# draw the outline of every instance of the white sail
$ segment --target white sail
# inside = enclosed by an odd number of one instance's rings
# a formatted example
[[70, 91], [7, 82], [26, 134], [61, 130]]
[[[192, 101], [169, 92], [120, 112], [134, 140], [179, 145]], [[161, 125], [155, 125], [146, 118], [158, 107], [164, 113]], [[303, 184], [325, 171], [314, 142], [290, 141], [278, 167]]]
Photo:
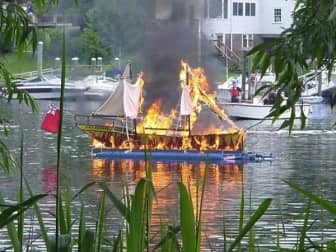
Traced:
[[182, 89], [181, 98], [180, 111], [180, 115], [190, 115], [193, 111], [192, 100], [190, 94], [191, 89], [190, 88], [189, 86], [185, 85]]
[[95, 116], [119, 116], [123, 117], [125, 116], [131, 118], [136, 118], [140, 107], [141, 91], [142, 86], [140, 84], [140, 77], [135, 84], [130, 83], [130, 64], [127, 64], [124, 71], [123, 78], [120, 79], [119, 84], [115, 90], [107, 99], [93, 114]]
[[140, 80], [139, 78], [135, 84], [133, 84], [129, 83], [125, 78], [123, 83], [124, 87], [123, 100], [123, 104], [124, 108], [125, 116], [133, 119], [137, 117], [139, 111], [140, 105], [141, 91]]

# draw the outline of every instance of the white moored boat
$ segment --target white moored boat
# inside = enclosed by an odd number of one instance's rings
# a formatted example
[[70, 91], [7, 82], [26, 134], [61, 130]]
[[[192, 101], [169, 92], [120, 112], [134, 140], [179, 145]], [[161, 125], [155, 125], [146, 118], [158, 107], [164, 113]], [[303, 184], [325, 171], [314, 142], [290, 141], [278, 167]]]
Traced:
[[86, 89], [84, 93], [85, 98], [92, 99], [105, 99], [115, 90], [119, 83], [119, 79], [115, 79], [104, 76], [90, 75], [80, 82], [87, 87], [87, 91]]
[[[272, 104], [264, 104], [261, 102], [256, 102], [256, 99], [253, 100], [255, 101], [250, 103], [246, 102], [233, 103], [229, 102], [220, 103], [222, 107], [228, 116], [232, 118], [243, 119], [251, 119], [258, 120], [267, 119], [266, 116], [270, 113], [273, 106]], [[306, 116], [312, 113], [312, 106], [309, 104], [297, 104], [295, 108], [296, 115], [298, 119], [301, 114], [301, 106]], [[291, 114], [289, 110], [283, 113], [280, 117], [280, 119], [284, 119], [289, 118]]]
[[[55, 76], [44, 76], [43, 76], [25, 80], [14, 82], [19, 90], [24, 90], [28, 92], [32, 97], [38, 100], [56, 100], [60, 98], [61, 84], [61, 79]], [[72, 99], [78, 97], [79, 95], [83, 95], [84, 92], [87, 88], [83, 85], [66, 82], [64, 89], [64, 99]], [[6, 92], [3, 90], [3, 96], [6, 96]]]

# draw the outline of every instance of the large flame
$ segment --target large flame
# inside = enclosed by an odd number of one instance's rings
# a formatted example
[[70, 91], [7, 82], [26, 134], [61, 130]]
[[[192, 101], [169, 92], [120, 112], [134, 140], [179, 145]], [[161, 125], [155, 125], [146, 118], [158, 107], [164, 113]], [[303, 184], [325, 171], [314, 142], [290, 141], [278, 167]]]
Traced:
[[[179, 149], [218, 150], [237, 149], [241, 148], [244, 132], [237, 127], [229, 118], [224, 111], [216, 103], [216, 93], [208, 94], [209, 84], [203, 69], [201, 68], [192, 68], [185, 62], [181, 60], [181, 69], [179, 74], [179, 78], [181, 89], [188, 88], [191, 111], [188, 115], [181, 116], [176, 109], [172, 109], [170, 113], [166, 114], [161, 111], [162, 100], [159, 100], [152, 104], [147, 110], [141, 121], [136, 123], [136, 134], [141, 135], [148, 135], [151, 142], [151, 148], [160, 149]], [[217, 127], [206, 121], [207, 127], [197, 131], [197, 134], [193, 134], [194, 125], [198, 122], [199, 116], [202, 110], [202, 104], [204, 104], [222, 121], [229, 125], [227, 128]], [[120, 140], [116, 140], [115, 135], [111, 135], [108, 140], [104, 137], [105, 142], [103, 145], [113, 148], [126, 148], [130, 149], [137, 148], [144, 148], [144, 145], [138, 141], [135, 137], [127, 135], [127, 139]], [[94, 142], [93, 145], [101, 148], [102, 143]], [[142, 81], [143, 86], [143, 73], [139, 73], [139, 77]], [[228, 139], [229, 134], [232, 133], [232, 137]]]

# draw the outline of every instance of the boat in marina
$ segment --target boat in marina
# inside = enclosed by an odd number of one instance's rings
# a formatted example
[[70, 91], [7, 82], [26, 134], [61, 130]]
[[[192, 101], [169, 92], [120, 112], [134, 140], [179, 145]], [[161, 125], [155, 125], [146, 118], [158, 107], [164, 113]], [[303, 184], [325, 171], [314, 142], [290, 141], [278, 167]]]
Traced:
[[100, 100], [105, 98], [105, 99], [115, 90], [119, 83], [119, 81], [120, 80], [109, 77], [104, 76], [106, 75], [90, 75], [88, 76], [82, 80], [78, 81], [80, 83], [86, 86], [87, 88], [84, 92], [84, 97], [91, 100], [94, 99], [98, 99]]
[[[135, 83], [131, 83], [131, 77], [124, 74], [115, 90], [97, 110], [90, 115], [75, 115], [75, 122], [77, 127], [89, 135], [93, 140], [94, 156], [102, 158], [146, 159], [146, 152], [160, 159], [168, 158], [172, 160], [189, 158], [206, 160], [212, 158], [229, 161], [241, 159], [243, 151], [245, 131], [236, 126], [233, 122], [215, 102], [214, 96], [208, 95], [205, 86], [206, 79], [203, 72], [199, 68], [193, 69], [186, 63], [182, 61], [180, 77], [181, 93], [179, 107], [179, 114], [174, 108], [170, 114], [164, 114], [157, 103], [151, 104], [146, 112], [142, 112], [141, 105], [143, 100], [142, 93], [144, 82], [140, 72]], [[206, 121], [206, 128], [200, 128], [198, 118], [202, 112], [212, 114], [220, 123], [220, 127], [214, 127], [210, 121]]]
[[[90, 75], [83, 79], [71, 82], [67, 81], [65, 82], [64, 93], [64, 98], [68, 100], [83, 98], [92, 100], [93, 99], [103, 99], [108, 97], [111, 92], [113, 92], [119, 83], [119, 81], [112, 78], [102, 76], [94, 75]], [[38, 100], [58, 100], [60, 97], [61, 83], [61, 79], [52, 75], [47, 76], [37, 77], [31, 79], [15, 81], [18, 90], [23, 90], [27, 92], [34, 98]], [[7, 93], [5, 87], [1, 92], [1, 97], [6, 97]]]
[[[240, 102], [236, 103], [226, 102], [221, 104], [225, 111], [231, 118], [242, 119], [261, 120], [266, 119], [272, 110], [273, 106], [272, 104], [265, 104], [262, 102], [251, 101], [253, 102]], [[295, 112], [296, 118], [300, 118], [301, 114], [302, 110], [306, 116], [312, 113], [312, 108], [311, 104], [299, 103], [295, 107]], [[287, 109], [278, 119], [288, 119], [291, 115], [291, 111]], [[268, 118], [271, 119], [273, 118]]]
[[[275, 73], [267, 72], [262, 76], [259, 74], [254, 75], [255, 80], [254, 87], [249, 90], [252, 81], [247, 82], [245, 93], [251, 93], [251, 100], [242, 100], [238, 102], [230, 102], [231, 97], [230, 92], [231, 87], [228, 82], [224, 84], [217, 87], [218, 93], [219, 95], [217, 99], [222, 108], [224, 109], [226, 114], [232, 118], [239, 119], [244, 119], [261, 120], [266, 119], [273, 109], [275, 98], [275, 92], [270, 92], [267, 96], [261, 93], [255, 96], [255, 91], [264, 85], [269, 84], [275, 83]], [[312, 113], [312, 107], [310, 103], [307, 103], [302, 101], [295, 105], [295, 114], [296, 118], [301, 118], [301, 110], [306, 116]], [[280, 115], [279, 119], [287, 119], [291, 117], [291, 110], [288, 110]], [[231, 81], [239, 84], [237, 85], [242, 84], [236, 78]], [[283, 97], [284, 103], [287, 97]]]
[[[33, 99], [42, 100], [56, 100], [60, 99], [61, 83], [61, 79], [53, 75], [41, 75], [43, 76], [22, 80], [15, 80], [14, 82], [18, 90], [22, 90], [28, 92]], [[78, 83], [74, 83], [66, 81], [64, 88], [64, 99], [73, 99], [78, 97], [82, 95], [87, 88], [86, 86]], [[7, 97], [7, 93], [5, 87], [1, 91], [1, 97]]]
[[[217, 85], [216, 94], [217, 92], [217, 97], [218, 101], [223, 102], [227, 102], [231, 101], [230, 90], [232, 87], [233, 81], [240, 88], [242, 88], [242, 75], [238, 75], [240, 76], [233, 76], [227, 79], [224, 83]], [[253, 91], [257, 90], [260, 87], [266, 84], [273, 83], [275, 82], [275, 74], [271, 72], [267, 72], [262, 76], [258, 73], [256, 73], [252, 75], [255, 80], [256, 81], [255, 86]], [[246, 89], [245, 92], [249, 94], [248, 85], [245, 86]], [[248, 79], [246, 79], [244, 83], [248, 83]]]

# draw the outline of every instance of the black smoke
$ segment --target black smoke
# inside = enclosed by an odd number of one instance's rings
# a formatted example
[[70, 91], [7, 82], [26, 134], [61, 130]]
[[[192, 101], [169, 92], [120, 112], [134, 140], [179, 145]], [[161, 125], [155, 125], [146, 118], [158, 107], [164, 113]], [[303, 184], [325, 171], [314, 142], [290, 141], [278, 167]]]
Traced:
[[180, 86], [178, 80], [181, 67], [181, 60], [186, 61], [192, 68], [200, 67], [204, 68], [211, 83], [212, 58], [218, 61], [214, 55], [214, 48], [212, 48], [209, 41], [205, 39], [203, 35], [199, 33], [200, 23], [193, 12], [196, 2], [179, 0], [171, 1], [167, 0], [160, 10], [159, 1], [156, 1], [156, 10], [155, 17], [147, 24], [146, 29], [143, 53], [143, 65], [146, 78], [145, 89], [145, 106], [150, 104], [159, 98], [163, 100], [163, 109], [166, 113], [179, 104], [180, 94]]

